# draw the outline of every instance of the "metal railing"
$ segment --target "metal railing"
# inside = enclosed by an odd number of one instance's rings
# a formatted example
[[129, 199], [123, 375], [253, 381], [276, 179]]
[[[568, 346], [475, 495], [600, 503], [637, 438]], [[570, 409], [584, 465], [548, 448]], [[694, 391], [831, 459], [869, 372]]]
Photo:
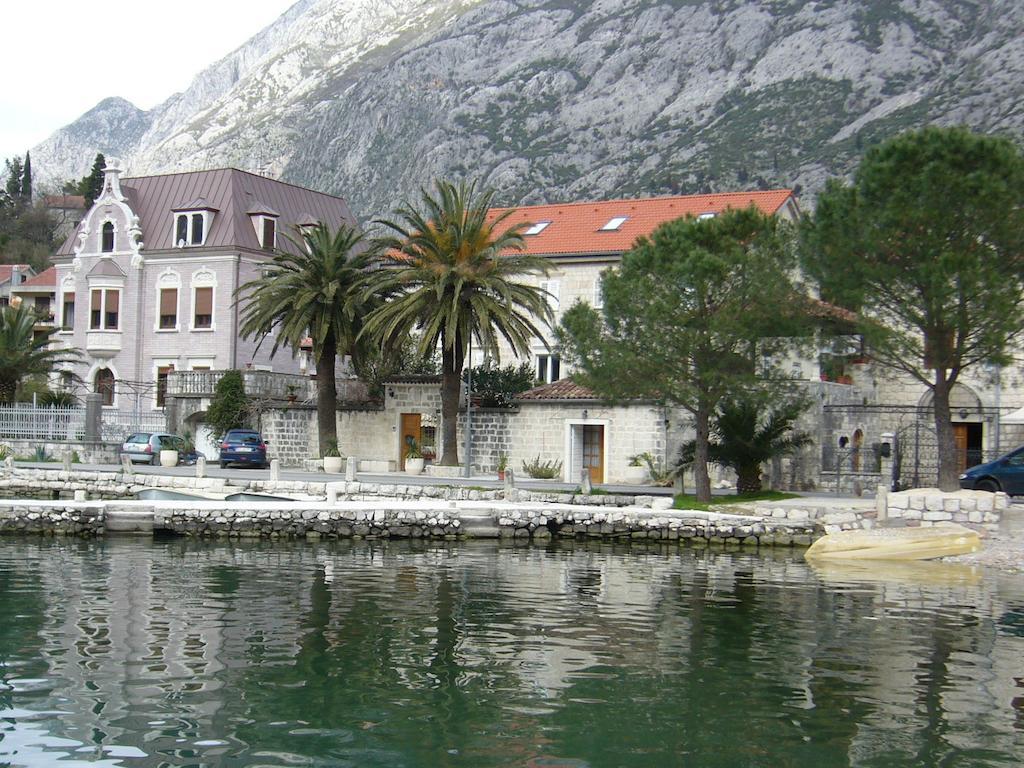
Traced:
[[101, 416], [101, 440], [108, 442], [119, 442], [124, 440], [126, 436], [134, 432], [144, 431], [157, 432], [165, 431], [166, 426], [164, 412], [131, 411], [103, 409]]
[[[267, 371], [245, 370], [242, 374], [245, 392], [249, 397], [285, 400], [293, 398], [299, 401], [312, 402], [316, 397], [316, 381], [307, 375]], [[213, 395], [217, 385], [226, 372], [220, 371], [175, 371], [167, 376], [167, 396], [208, 397]], [[339, 401], [355, 402], [369, 399], [367, 387], [363, 382], [356, 379], [340, 378], [335, 381]]]

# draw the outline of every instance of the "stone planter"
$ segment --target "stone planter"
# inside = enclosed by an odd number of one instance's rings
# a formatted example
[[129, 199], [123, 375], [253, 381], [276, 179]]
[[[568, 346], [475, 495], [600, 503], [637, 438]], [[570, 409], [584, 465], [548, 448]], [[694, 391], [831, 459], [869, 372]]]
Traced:
[[172, 467], [177, 466], [179, 455], [177, 450], [161, 450], [159, 455], [160, 457], [160, 465], [163, 467]]
[[331, 474], [339, 474], [342, 472], [344, 459], [339, 456], [325, 456], [323, 459], [324, 472]]
[[418, 475], [422, 473], [424, 468], [425, 462], [424, 458], [407, 458], [405, 464], [405, 470], [407, 474], [414, 475]]
[[648, 478], [648, 468], [645, 466], [627, 466], [625, 469], [625, 482], [631, 484], [636, 484], [638, 485], [646, 483]]

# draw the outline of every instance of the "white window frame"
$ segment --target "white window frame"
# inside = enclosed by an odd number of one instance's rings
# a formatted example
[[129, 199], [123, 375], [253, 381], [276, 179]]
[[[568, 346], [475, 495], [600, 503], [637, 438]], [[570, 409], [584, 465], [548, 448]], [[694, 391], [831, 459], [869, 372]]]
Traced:
[[534, 223], [522, 233], [525, 236], [533, 236], [538, 235], [546, 229], [552, 222], [551, 220], [542, 220]]
[[552, 311], [556, 313], [560, 310], [560, 280], [541, 280], [539, 286], [543, 290], [551, 295], [544, 297], [547, 299]]
[[[208, 236], [213, 217], [213, 212], [206, 210], [184, 210], [172, 212], [172, 242], [174, 247], [179, 248], [197, 247], [204, 245]], [[177, 239], [179, 216], [185, 216], [187, 221], [187, 236], [184, 244]], [[203, 222], [202, 237], [199, 242], [195, 242], [193, 228], [195, 215], [201, 215]]]
[[[199, 333], [213, 333], [216, 329], [217, 291], [217, 280], [216, 275], [211, 269], [204, 267], [192, 273], [190, 284], [191, 290], [191, 297], [189, 326], [190, 332]], [[196, 294], [198, 288], [211, 288], [211, 323], [209, 327], [196, 327], [195, 323], [196, 313]]]
[[616, 231], [620, 230], [622, 226], [629, 218], [628, 216], [614, 216], [600, 228], [599, 231]]
[[562, 363], [559, 355], [553, 351], [543, 350], [534, 353], [534, 371], [539, 372], [542, 359], [544, 365], [543, 372], [543, 376], [537, 377], [544, 383], [552, 383], [560, 379], [553, 378], [553, 370], [552, 361], [557, 359], [559, 370], [559, 378], [562, 378]]
[[[90, 282], [87, 295], [89, 305], [87, 309], [89, 319], [86, 326], [88, 332], [122, 333], [124, 309], [124, 303], [123, 299], [124, 289], [123, 283], [116, 283], [112, 284], [107, 282], [97, 283]], [[116, 328], [111, 328], [106, 326], [107, 304], [107, 296], [110, 291], [118, 291], [119, 295], [118, 306], [118, 324]], [[97, 328], [92, 327], [92, 293], [95, 289], [101, 291], [100, 318], [100, 324]], [[76, 315], [77, 313], [77, 300], [76, 302]]]
[[152, 404], [152, 410], [163, 412], [166, 406], [166, 391], [165, 394], [165, 405], [160, 407], [157, 403], [159, 374], [160, 368], [172, 367], [174, 372], [181, 370], [179, 367], [179, 359], [176, 357], [164, 357], [160, 358], [153, 358], [152, 373], [152, 378], [154, 385]]
[[[175, 333], [180, 331], [181, 325], [181, 304], [182, 296], [180, 275], [174, 270], [166, 269], [158, 276], [155, 286], [155, 302], [154, 333]], [[164, 289], [172, 289], [177, 290], [175, 314], [175, 324], [173, 328], [162, 328], [160, 324], [161, 314], [161, 294]]]
[[[67, 275], [61, 282], [61, 289], [59, 295], [59, 316], [58, 333], [67, 334], [73, 334], [74, 330], [74, 325], [80, 310], [78, 306], [77, 293], [75, 289], [75, 281], [73, 276]], [[64, 326], [64, 318], [65, 297], [69, 294], [74, 298], [75, 312], [75, 317], [72, 318], [72, 324], [69, 328]]]
[[[260, 214], [251, 215], [258, 243], [263, 250], [272, 250], [277, 248], [277, 244], [279, 237], [279, 217]], [[269, 247], [263, 242], [264, 230], [264, 221], [269, 220], [274, 222], [274, 242]]]

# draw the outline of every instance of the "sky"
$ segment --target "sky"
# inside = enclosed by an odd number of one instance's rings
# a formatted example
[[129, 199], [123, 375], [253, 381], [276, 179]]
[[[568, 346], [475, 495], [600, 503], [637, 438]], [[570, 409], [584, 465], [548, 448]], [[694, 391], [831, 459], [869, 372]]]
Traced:
[[119, 96], [146, 110], [184, 88], [202, 69], [226, 55], [280, 16], [296, 0], [105, 0], [101, 4], [80, 0], [0, 0], [0, 30], [4, 30], [3, 43], [5, 77], [0, 88], [0, 159], [20, 155], [64, 125], [71, 122], [106, 97]]

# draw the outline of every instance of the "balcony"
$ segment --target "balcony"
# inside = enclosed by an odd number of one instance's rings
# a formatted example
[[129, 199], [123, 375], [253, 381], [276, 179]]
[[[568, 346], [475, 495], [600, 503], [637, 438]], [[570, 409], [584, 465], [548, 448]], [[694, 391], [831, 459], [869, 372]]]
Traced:
[[111, 330], [89, 330], [86, 335], [86, 352], [94, 357], [101, 358], [113, 357], [122, 350], [122, 332]]
[[[246, 396], [260, 399], [297, 402], [311, 404], [316, 402], [316, 381], [309, 376], [267, 371], [243, 370], [242, 374]], [[224, 375], [225, 371], [211, 371], [177, 371], [169, 373], [167, 381], [167, 395], [181, 397], [212, 397], [217, 384]], [[360, 380], [338, 378], [335, 383], [339, 402], [364, 402], [370, 400], [366, 385]]]

